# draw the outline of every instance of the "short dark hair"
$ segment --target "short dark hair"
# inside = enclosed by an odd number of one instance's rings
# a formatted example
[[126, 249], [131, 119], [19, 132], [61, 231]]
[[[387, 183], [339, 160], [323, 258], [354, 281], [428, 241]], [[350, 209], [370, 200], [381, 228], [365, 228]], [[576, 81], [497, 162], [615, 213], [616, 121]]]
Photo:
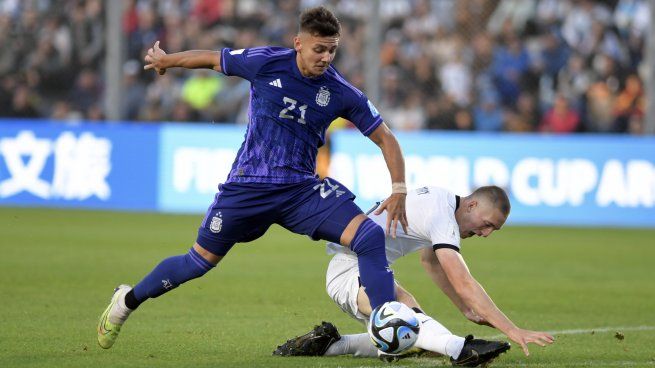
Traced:
[[504, 190], [497, 186], [493, 185], [491, 186], [485, 186], [477, 188], [471, 195], [471, 197], [483, 197], [487, 199], [494, 207], [499, 209], [503, 214], [503, 215], [507, 217], [511, 209], [511, 205], [508, 196]]
[[326, 37], [333, 36], [340, 36], [341, 27], [339, 21], [333, 13], [324, 6], [317, 6], [319, 7], [309, 8], [303, 11], [300, 16], [300, 23], [299, 28], [300, 32], [307, 32], [314, 36]]

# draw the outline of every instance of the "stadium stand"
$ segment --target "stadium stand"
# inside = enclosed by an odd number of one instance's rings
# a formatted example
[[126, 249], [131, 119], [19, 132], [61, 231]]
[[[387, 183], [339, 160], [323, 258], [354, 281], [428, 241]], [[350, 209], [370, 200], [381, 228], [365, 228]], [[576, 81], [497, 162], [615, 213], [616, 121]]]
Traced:
[[[644, 105], [645, 42], [649, 29], [647, 0], [394, 0], [382, 2], [381, 95], [376, 104], [395, 130], [443, 129], [448, 130], [575, 132], [600, 132], [643, 133]], [[124, 47], [122, 119], [136, 121], [247, 122], [248, 82], [216, 73], [174, 70], [162, 77], [142, 71], [142, 57], [157, 39], [168, 53], [189, 49], [213, 49], [225, 46], [237, 48], [271, 44], [290, 47], [299, 9], [319, 4], [314, 0], [282, 1], [230, 0], [126, 0], [123, 17]], [[105, 23], [102, 0], [4, 0], [0, 6], [0, 117], [42, 117], [63, 120], [103, 120], [106, 114], [102, 103]], [[339, 15], [345, 34], [334, 65], [362, 90], [366, 15], [365, 0], [340, 0], [326, 2]]]

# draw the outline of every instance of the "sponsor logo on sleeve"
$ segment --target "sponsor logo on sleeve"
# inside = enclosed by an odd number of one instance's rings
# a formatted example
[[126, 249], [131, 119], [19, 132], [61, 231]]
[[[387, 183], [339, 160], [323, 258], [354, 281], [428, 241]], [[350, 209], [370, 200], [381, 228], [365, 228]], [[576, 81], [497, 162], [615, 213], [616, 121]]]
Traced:
[[367, 100], [367, 104], [373, 117], [375, 117], [379, 116], [379, 112], [378, 111], [375, 107], [370, 100]]

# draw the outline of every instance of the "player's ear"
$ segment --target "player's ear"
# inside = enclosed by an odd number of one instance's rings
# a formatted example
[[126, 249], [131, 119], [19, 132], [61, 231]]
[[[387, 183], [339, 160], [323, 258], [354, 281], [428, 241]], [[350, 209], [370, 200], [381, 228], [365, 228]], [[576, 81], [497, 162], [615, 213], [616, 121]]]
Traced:
[[467, 206], [467, 208], [469, 212], [476, 208], [478, 205], [478, 204], [477, 200], [473, 200], [475, 199], [471, 200], [470, 200]]
[[300, 51], [302, 47], [301, 40], [299, 35], [298, 35], [294, 37], [294, 48], [296, 51]]

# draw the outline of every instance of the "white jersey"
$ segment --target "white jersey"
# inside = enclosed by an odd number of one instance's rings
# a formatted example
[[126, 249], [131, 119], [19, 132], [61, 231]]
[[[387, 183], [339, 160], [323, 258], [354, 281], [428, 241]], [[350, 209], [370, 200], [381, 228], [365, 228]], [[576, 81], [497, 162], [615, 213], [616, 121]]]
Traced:
[[[459, 227], [455, 219], [455, 211], [459, 203], [459, 198], [447, 190], [437, 187], [423, 187], [418, 189], [409, 191], [406, 200], [406, 213], [409, 226], [407, 234], [402, 230], [402, 226], [398, 226], [396, 239], [387, 234], [385, 240], [386, 254], [389, 265], [400, 257], [424, 248], [450, 248], [460, 251], [460, 240]], [[350, 249], [335, 243], [327, 243], [327, 254], [346, 254], [357, 257]], [[387, 214], [385, 210], [382, 214], [376, 216], [371, 212], [368, 216], [384, 229], [386, 226]]]

